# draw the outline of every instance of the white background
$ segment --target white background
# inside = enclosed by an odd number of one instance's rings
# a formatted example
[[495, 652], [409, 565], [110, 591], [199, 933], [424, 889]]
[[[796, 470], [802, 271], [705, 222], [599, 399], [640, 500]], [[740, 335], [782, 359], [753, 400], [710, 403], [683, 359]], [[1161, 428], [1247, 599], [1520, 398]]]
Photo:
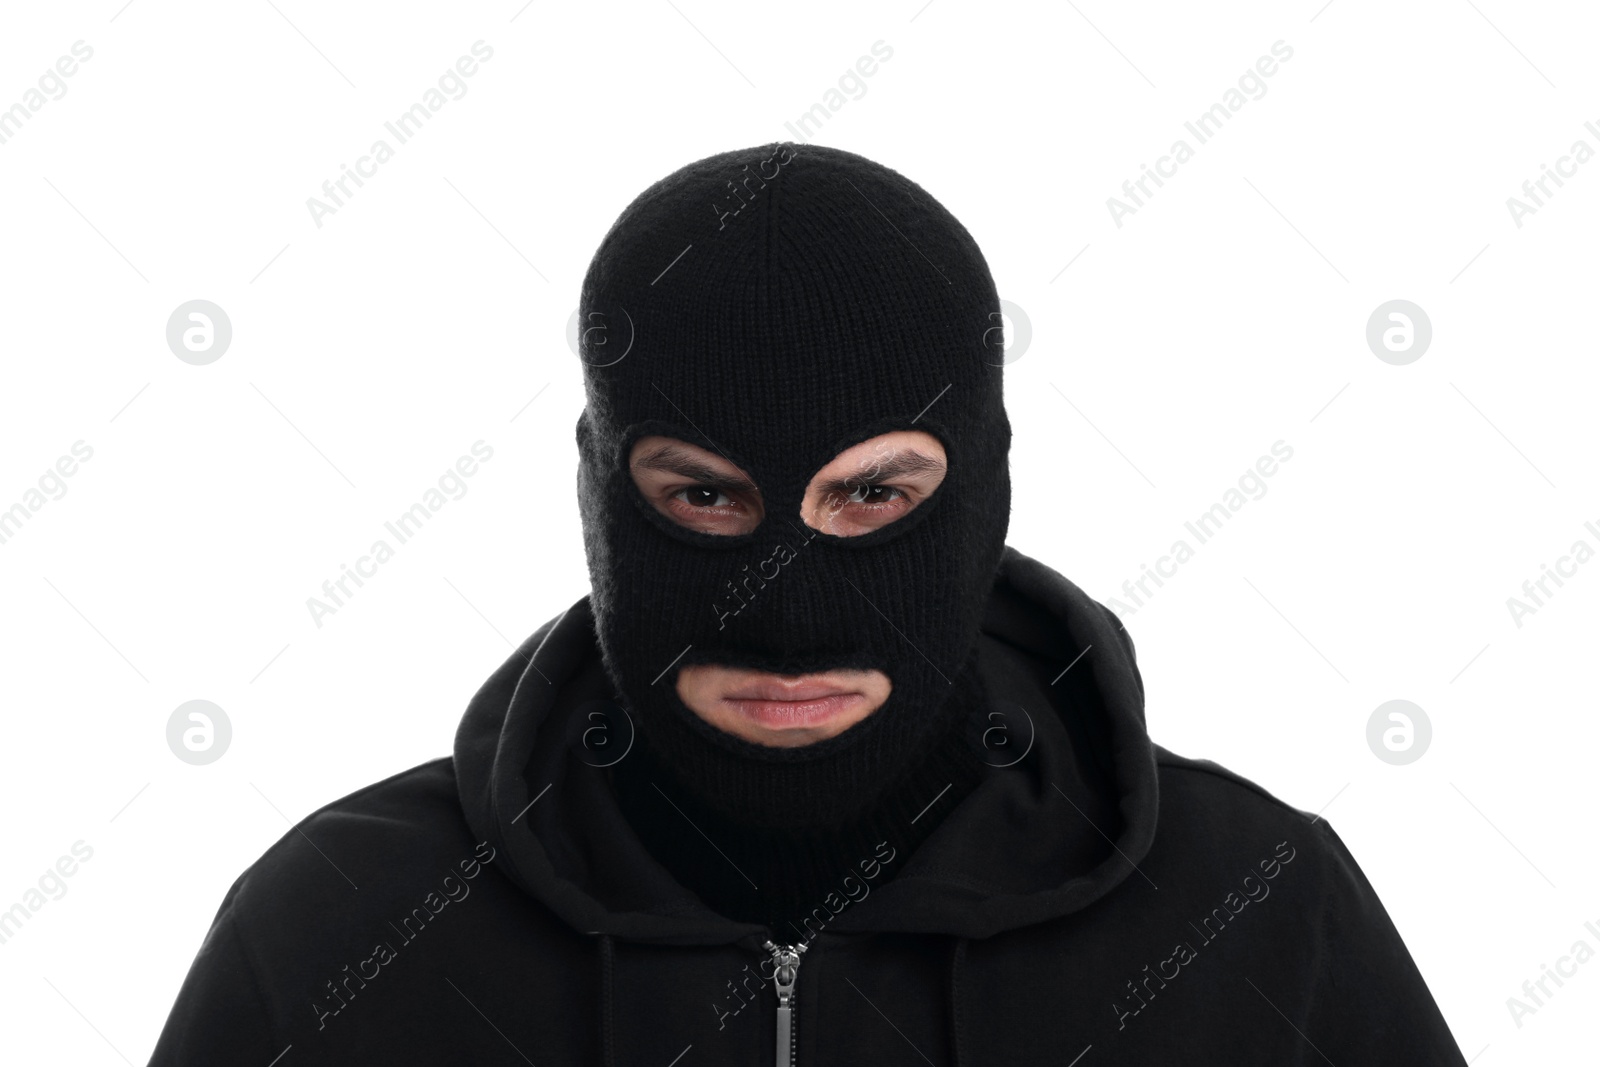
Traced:
[[[1600, 960], [1586, 965], [1518, 1028], [1505, 1003], [1600, 920], [1593, 793], [1600, 560], [1586, 564], [1518, 627], [1505, 602], [1581, 538], [1597, 549], [1594, 293], [1600, 159], [1586, 164], [1518, 228], [1505, 202], [1581, 138], [1600, 151], [1595, 12], [1585, 5], [1482, 1], [1205, 4], [833, 4], [778, 14], [748, 3], [340, 5], [106, 0], [6, 8], [0, 40], [0, 109], [16, 103], [80, 39], [94, 55], [0, 147], [0, 510], [16, 503], [80, 439], [94, 454], [0, 549], [4, 753], [0, 910], [17, 902], [76, 840], [94, 854], [0, 951], [0, 1061], [142, 1063], [228, 884], [296, 819], [360, 786], [446, 752], [466, 700], [522, 637], [587, 591], [573, 484], [581, 373], [563, 337], [590, 254], [620, 209], [652, 180], [712, 152], [777, 140], [881, 39], [894, 53], [815, 137], [902, 170], [949, 206], [983, 246], [1001, 292], [1032, 320], [1031, 346], [1005, 373], [1014, 438], [1011, 543], [1109, 601], [1281, 439], [1294, 457], [1126, 623], [1140, 650], [1153, 737], [1181, 754], [1213, 758], [1336, 826], [1381, 894], [1469, 1059], [1483, 1065], [1591, 1061], [1600, 1006]], [[480, 438], [495, 452], [450, 504], [319, 629], [305, 605]], [[481, 38], [494, 58], [319, 229], [305, 206]], [[197, 697], [219, 703], [234, 725], [231, 749], [209, 767], [180, 763], [164, 740], [172, 709]], [[232, 320], [232, 347], [207, 367], [179, 362], [164, 340], [168, 315], [197, 297], [217, 302]], [[1367, 748], [1368, 716], [1395, 697], [1426, 709], [1434, 740], [1419, 762], [1391, 767]], [[1396, 297], [1425, 308], [1435, 335], [1422, 359], [1395, 367], [1366, 347], [1368, 315]], [[1207, 144], [1184, 131], [1281, 39], [1294, 54]], [[1182, 136], [1196, 155], [1119, 228], [1105, 203]]]

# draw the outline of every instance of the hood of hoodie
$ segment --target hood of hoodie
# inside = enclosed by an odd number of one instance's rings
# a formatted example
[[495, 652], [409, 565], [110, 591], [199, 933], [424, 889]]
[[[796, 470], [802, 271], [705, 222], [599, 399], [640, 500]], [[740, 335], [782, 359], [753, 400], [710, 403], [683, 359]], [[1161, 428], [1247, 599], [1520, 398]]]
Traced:
[[[1086, 908], [1132, 874], [1154, 839], [1158, 805], [1155, 750], [1146, 733], [1142, 685], [1131, 640], [1113, 613], [1057, 572], [1008, 546], [997, 574], [983, 633], [1025, 649], [1034, 658], [1056, 663], [1073, 684], [1049, 685], [1050, 706], [1028, 712], [1027, 726], [1013, 738], [1030, 756], [992, 771], [888, 881], [838, 915], [829, 928], [838, 933], [928, 933], [976, 939], [1052, 920]], [[578, 932], [656, 944], [758, 944], [771, 934], [764, 926], [721, 917], [673, 879], [648, 853], [619, 811], [606, 773], [578, 739], [590, 728], [592, 712], [614, 693], [602, 670], [587, 596], [531, 635], [476, 693], [456, 733], [454, 763], [461, 804], [473, 834], [494, 844], [512, 881]], [[1081, 850], [1054, 847], [1048, 828], [1061, 822], [1060, 789], [1074, 743], [1091, 746], [1112, 792], [1117, 824], [1093, 827], [1109, 847], [1087, 864]], [[633, 739], [626, 718], [602, 727], [617, 733], [610, 743], [623, 759]]]

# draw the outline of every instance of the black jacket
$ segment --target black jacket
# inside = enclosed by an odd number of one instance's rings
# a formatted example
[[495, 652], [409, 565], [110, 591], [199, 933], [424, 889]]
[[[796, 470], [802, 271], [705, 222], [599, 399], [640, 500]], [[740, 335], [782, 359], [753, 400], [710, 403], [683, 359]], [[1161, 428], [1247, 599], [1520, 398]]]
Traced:
[[[1008, 549], [983, 641], [1059, 671], [1077, 684], [1049, 687], [1058, 704], [1013, 733], [1028, 756], [994, 770], [910, 857], [865, 856], [824, 902], [796, 972], [793, 1050], [799, 1064], [1061, 1064], [1462, 1065], [1464, 1061], [1408, 952], [1357, 864], [1330, 826], [1212, 763], [1178, 757], [1150, 743], [1132, 642], [1111, 613], [1053, 570]], [[586, 599], [537, 631], [479, 690], [459, 727], [453, 758], [438, 759], [361, 790], [314, 813], [281, 839], [231, 886], [176, 1002], [151, 1063], [160, 1065], [473, 1064], [770, 1065], [777, 1059], [778, 1002], [766, 940], [796, 940], [713, 914], [655, 864], [619, 813], [605, 776], [574, 741], [596, 652]], [[1096, 827], [1056, 784], [1073, 745], [1092, 749], [1114, 794], [1116, 818]], [[1092, 863], [1062, 841], [1091, 832], [1105, 842]], [[1050, 625], [1019, 627], [1006, 621], [1030, 614]]]

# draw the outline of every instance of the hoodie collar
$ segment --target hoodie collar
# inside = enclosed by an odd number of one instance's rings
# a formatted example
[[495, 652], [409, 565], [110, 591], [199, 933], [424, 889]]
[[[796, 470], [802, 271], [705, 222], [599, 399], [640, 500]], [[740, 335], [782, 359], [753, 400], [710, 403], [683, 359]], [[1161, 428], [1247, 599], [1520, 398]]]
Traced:
[[[984, 631], [1076, 673], [1078, 699], [1065, 700], [1065, 686], [1051, 687], [1052, 705], [1028, 713], [1033, 758], [996, 771], [964, 800], [892, 878], [838, 914], [828, 929], [839, 933], [914, 932], [980, 938], [1080, 911], [1129, 877], [1149, 849], [1157, 822], [1156, 758], [1145, 728], [1142, 685], [1131, 640], [1114, 615], [1057, 572], [1009, 547], [1000, 565]], [[768, 933], [761, 925], [732, 921], [710, 910], [652, 859], [619, 811], [605, 771], [594, 766], [576, 739], [588, 727], [589, 713], [614, 692], [601, 668], [587, 596], [532, 634], [477, 692], [457, 730], [454, 763], [463, 810], [474, 834], [507, 856], [503, 867], [518, 885], [578, 932], [663, 944], [759, 943]], [[1117, 824], [1093, 827], [1113, 848], [1087, 867], [1041, 836], [1073, 810], [1058, 785], [1068, 773], [1072, 739], [1094, 737], [1114, 796]], [[609, 724], [618, 753], [632, 742], [630, 722], [622, 717]], [[1026, 614], [1041, 622], [1027, 627], [1016, 622]]]

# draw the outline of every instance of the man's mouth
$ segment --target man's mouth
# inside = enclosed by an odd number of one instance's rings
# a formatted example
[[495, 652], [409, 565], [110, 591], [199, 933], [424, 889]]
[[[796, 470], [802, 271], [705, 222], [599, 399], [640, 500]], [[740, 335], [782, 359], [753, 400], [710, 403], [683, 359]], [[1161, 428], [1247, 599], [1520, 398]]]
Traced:
[[775, 729], [814, 727], [857, 708], [868, 699], [857, 687], [829, 674], [786, 676], [760, 673], [743, 682], [721, 697], [724, 704], [739, 714], [766, 728]]

